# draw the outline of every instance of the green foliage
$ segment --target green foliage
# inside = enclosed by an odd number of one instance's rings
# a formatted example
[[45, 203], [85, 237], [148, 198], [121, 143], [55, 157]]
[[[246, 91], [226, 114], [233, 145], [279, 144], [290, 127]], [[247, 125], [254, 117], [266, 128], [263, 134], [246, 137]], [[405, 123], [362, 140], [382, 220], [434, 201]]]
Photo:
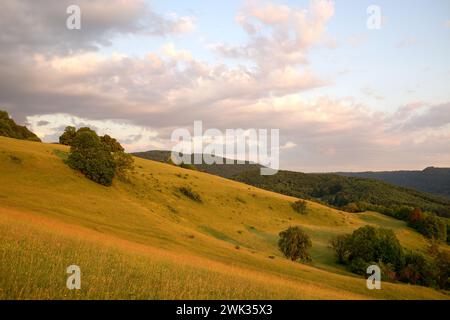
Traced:
[[426, 259], [423, 255], [417, 252], [408, 252], [405, 256], [405, 260], [404, 265], [402, 269], [399, 274], [399, 279], [404, 282], [420, 285], [429, 286], [434, 284], [432, 270], [432, 266]]
[[126, 154], [123, 148], [117, 140], [107, 135], [99, 137], [95, 131], [87, 127], [83, 127], [77, 130], [73, 127], [68, 126], [60, 137], [60, 144], [71, 145], [70, 153], [66, 161], [69, 166], [85, 174], [87, 178], [106, 186], [110, 186], [115, 176], [127, 180], [127, 175], [129, 170], [133, 170], [134, 166], [134, 160], [131, 155]]
[[411, 227], [415, 229], [426, 237], [438, 239], [443, 241], [447, 241], [447, 232], [448, 226], [446, 221], [442, 218], [438, 217], [433, 213], [427, 213], [422, 212], [419, 208], [415, 208], [409, 215], [408, 224]]
[[202, 201], [201, 196], [196, 192], [189, 187], [180, 187], [179, 190], [182, 194], [194, 201], [197, 202], [201, 203]]
[[24, 126], [17, 125], [14, 120], [10, 118], [8, 112], [0, 110], [0, 136], [3, 136], [17, 139], [33, 141], [39, 142], [41, 141], [34, 133], [29, 130]]
[[310, 238], [300, 227], [296, 226], [297, 227], [291, 227], [284, 231], [279, 234], [280, 238], [278, 244], [279, 248], [285, 256], [293, 261], [301, 260], [302, 261], [310, 261], [311, 257], [308, 251], [312, 246], [312, 243]]
[[116, 139], [109, 136], [110, 135], [105, 135], [100, 138], [106, 149], [107, 150], [110, 152], [123, 152], [124, 150], [124, 149], [121, 145]]
[[240, 173], [232, 179], [268, 190], [299, 198], [310, 199], [351, 212], [374, 211], [407, 221], [410, 210], [416, 207], [435, 213], [439, 216], [450, 217], [450, 200], [422, 192], [393, 185], [377, 180], [341, 176], [334, 174], [309, 174], [280, 170], [277, 174], [270, 176], [261, 176], [259, 170], [253, 170]]
[[450, 255], [448, 252], [442, 251], [438, 251], [434, 259], [434, 267], [436, 276], [436, 280], [438, 287], [442, 289], [449, 290], [450, 288]]
[[61, 144], [70, 146], [72, 143], [76, 135], [76, 128], [72, 126], [67, 126], [64, 131], [62, 135], [59, 138], [59, 143]]
[[332, 240], [332, 247], [339, 262], [344, 262], [347, 257], [351, 270], [356, 273], [362, 272], [363, 264], [365, 267], [376, 262], [380, 262], [386, 265], [390, 265], [397, 270], [403, 266], [404, 261], [403, 250], [398, 240], [392, 230], [377, 228], [370, 226], [364, 226], [354, 231], [351, 235], [341, 236]]
[[104, 147], [96, 133], [84, 130], [78, 132], [73, 140], [69, 156], [67, 162], [70, 167], [83, 173], [88, 178], [100, 184], [107, 186], [111, 185], [115, 174], [116, 165], [112, 156]]
[[292, 203], [291, 204], [291, 205], [294, 211], [301, 214], [306, 214], [307, 212], [307, 202], [303, 200], [298, 200]]
[[347, 256], [349, 252], [347, 244], [349, 236], [350, 235], [339, 235], [331, 239], [330, 243], [330, 247], [334, 252], [337, 262], [341, 264], [345, 263]]

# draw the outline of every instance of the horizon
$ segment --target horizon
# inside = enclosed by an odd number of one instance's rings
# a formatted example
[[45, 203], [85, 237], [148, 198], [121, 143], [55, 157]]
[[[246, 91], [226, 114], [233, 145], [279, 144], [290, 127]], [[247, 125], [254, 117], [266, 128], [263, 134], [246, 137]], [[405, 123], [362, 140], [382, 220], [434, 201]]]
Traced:
[[[101, 134], [108, 134], [118, 139], [128, 152], [171, 148], [170, 133], [179, 128], [191, 129], [195, 120], [202, 120], [207, 128], [260, 128], [280, 130], [280, 169], [302, 172], [347, 172], [417, 170], [429, 167], [450, 167], [450, 93], [448, 86], [450, 77], [450, 2], [443, 0], [430, 2], [417, 0], [404, 3], [381, 0], [374, 3], [380, 12], [373, 11], [372, 1], [287, 0], [283, 1], [229, 1], [225, 3], [169, 1], [114, 0], [104, 4], [83, 0], [43, 1], [7, 0], [0, 3], [0, 75], [0, 106], [21, 124], [25, 124], [45, 142], [56, 141], [66, 125], [89, 126]], [[68, 30], [66, 8], [74, 3], [81, 9], [80, 30]]]

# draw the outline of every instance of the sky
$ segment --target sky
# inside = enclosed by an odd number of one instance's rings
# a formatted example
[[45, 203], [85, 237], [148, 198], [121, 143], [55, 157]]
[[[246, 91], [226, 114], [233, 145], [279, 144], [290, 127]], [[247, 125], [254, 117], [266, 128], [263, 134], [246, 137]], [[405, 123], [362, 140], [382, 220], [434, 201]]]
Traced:
[[[25, 124], [46, 142], [56, 141], [66, 125], [88, 126], [118, 138], [128, 152], [172, 148], [171, 133], [178, 128], [192, 129], [195, 120], [202, 120], [204, 128], [231, 129], [280, 129], [280, 165], [282, 169], [310, 172], [422, 169], [429, 166], [450, 167], [450, 2], [446, 0], [385, 0], [237, 1], [52, 0], [1, 0], [0, 8], [0, 109], [5, 109], [20, 123]], [[81, 11], [81, 30], [68, 30], [66, 7], [77, 4]], [[380, 10], [379, 28], [369, 28], [367, 22], [374, 14], [368, 8], [374, 5]]]

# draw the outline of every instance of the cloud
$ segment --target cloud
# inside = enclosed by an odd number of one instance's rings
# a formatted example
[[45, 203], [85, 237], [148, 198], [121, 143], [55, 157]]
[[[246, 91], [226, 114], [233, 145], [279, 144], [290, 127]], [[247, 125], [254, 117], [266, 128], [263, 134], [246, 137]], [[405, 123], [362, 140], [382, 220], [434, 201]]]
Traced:
[[[171, 38], [160, 48], [154, 48], [143, 57], [130, 56], [120, 53], [105, 54], [97, 49], [111, 44], [117, 36], [141, 34], [164, 36], [188, 32], [195, 28], [195, 18], [170, 13], [165, 15], [155, 12], [142, 1], [101, 0], [95, 1], [70, 1], [80, 4], [84, 18], [82, 33], [65, 33], [65, 6], [69, 1], [13, 1], [0, 1], [0, 106], [10, 111], [13, 117], [27, 123], [46, 141], [56, 141], [66, 125], [87, 125], [116, 137], [131, 151], [169, 148], [171, 131], [180, 127], [192, 128], [194, 120], [203, 120], [206, 127], [219, 129], [250, 128], [280, 129], [283, 153], [282, 166], [293, 169], [311, 171], [407, 168], [441, 164], [450, 161], [448, 151], [449, 132], [448, 117], [449, 104], [429, 105], [420, 101], [401, 107], [395, 112], [375, 112], [354, 98], [335, 98], [310, 91], [328, 84], [315, 74], [307, 62], [312, 47], [329, 43], [326, 27], [335, 12], [332, 1], [313, 1], [305, 8], [269, 3], [246, 2], [236, 15], [236, 20], [245, 32], [246, 38], [242, 44], [217, 43], [211, 47], [217, 55], [217, 60], [202, 61], [192, 52], [180, 46]], [[369, 87], [362, 90], [370, 98], [380, 100], [384, 98]], [[230, 64], [223, 63], [222, 57], [236, 59]]]
[[[38, 1], [18, 0], [2, 0], [0, 4], [0, 46], [3, 52], [39, 52], [43, 54], [56, 54], [69, 53], [97, 49], [102, 46], [110, 45], [113, 38], [119, 35], [138, 33], [142, 34], [164, 36], [170, 34], [177, 34], [190, 31], [195, 27], [195, 17], [180, 17], [175, 14], [171, 14], [166, 16], [158, 14], [149, 7], [144, 0], [98, 0], [94, 1], [86, 0], [42, 0]], [[66, 20], [69, 16], [66, 12], [66, 8], [71, 5], [78, 5], [81, 10], [81, 30], [70, 30], [66, 28]]]

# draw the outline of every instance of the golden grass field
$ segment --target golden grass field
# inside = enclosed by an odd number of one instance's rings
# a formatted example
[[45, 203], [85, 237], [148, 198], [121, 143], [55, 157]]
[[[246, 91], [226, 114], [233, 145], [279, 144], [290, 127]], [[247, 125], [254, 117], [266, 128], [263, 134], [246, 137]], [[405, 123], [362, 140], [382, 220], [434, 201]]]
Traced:
[[[307, 216], [293, 211], [289, 204], [295, 199], [203, 173], [142, 159], [136, 159], [136, 169], [127, 183], [115, 180], [112, 187], [104, 187], [87, 179], [64, 164], [62, 159], [69, 148], [59, 145], [30, 142], [0, 137], [0, 299], [449, 299], [449, 294], [424, 287], [383, 282], [381, 290], [367, 290], [364, 278], [354, 275], [335, 263], [327, 241], [336, 234], [347, 233], [366, 224], [394, 229], [403, 246], [424, 252], [427, 246], [426, 239], [408, 227], [404, 223], [376, 213], [350, 214], [310, 202]], [[299, 225], [313, 238], [312, 262], [306, 265], [289, 261], [282, 256], [277, 247], [278, 233], [292, 225]], [[66, 285], [66, 267], [73, 264], [81, 266], [81, 290], [67, 290]], [[180, 193], [178, 187], [189, 186], [201, 195], [203, 203], [194, 202]]]

